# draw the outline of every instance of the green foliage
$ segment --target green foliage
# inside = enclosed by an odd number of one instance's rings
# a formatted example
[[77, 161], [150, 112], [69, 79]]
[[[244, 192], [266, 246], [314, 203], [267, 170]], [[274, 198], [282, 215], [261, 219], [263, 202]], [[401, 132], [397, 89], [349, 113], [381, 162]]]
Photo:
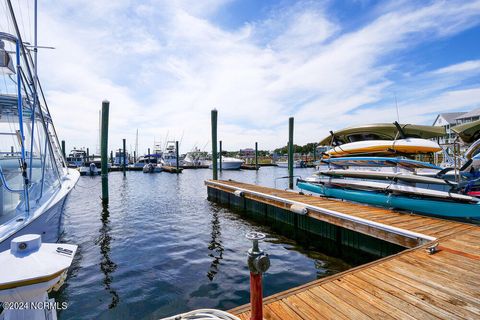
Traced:
[[[294, 144], [294, 153], [298, 153], [303, 154], [313, 153], [314, 150], [317, 145], [317, 143], [308, 143], [305, 145], [301, 146]], [[288, 152], [288, 146], [283, 146], [285, 147], [278, 148], [274, 150], [275, 153], [280, 154], [287, 154]]]

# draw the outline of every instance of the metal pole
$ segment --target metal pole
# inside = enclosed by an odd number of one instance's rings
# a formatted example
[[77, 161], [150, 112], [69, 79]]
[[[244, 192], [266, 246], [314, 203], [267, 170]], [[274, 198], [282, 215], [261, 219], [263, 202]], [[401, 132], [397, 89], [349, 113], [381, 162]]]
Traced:
[[108, 133], [109, 111], [109, 101], [105, 100], [102, 102], [101, 123], [101, 163], [102, 185], [102, 199], [103, 203], [108, 203], [109, 198], [108, 185], [108, 150], [107, 152], [108, 146]]
[[65, 140], [62, 140], [61, 143], [62, 154], [64, 159], [66, 158], [65, 144]]
[[213, 176], [213, 180], [218, 180], [218, 176], [217, 167], [218, 163], [217, 154], [217, 125], [218, 111], [214, 108], [211, 112], [211, 120], [212, 140], [212, 162]]
[[288, 154], [288, 165], [289, 185], [289, 189], [293, 189], [293, 171], [294, 151], [293, 139], [294, 127], [294, 118], [290, 116], [289, 121], [289, 133]]
[[126, 139], [123, 139], [123, 156], [122, 163], [123, 169], [122, 167], [123, 173], [124, 178], [126, 175]]
[[258, 142], [255, 142], [255, 168], [258, 169]]
[[220, 139], [219, 144], [219, 170], [221, 173], [222, 169], [222, 142]]
[[175, 173], [179, 173], [179, 143], [178, 141], [174, 142], [176, 143], [176, 170], [177, 172]]

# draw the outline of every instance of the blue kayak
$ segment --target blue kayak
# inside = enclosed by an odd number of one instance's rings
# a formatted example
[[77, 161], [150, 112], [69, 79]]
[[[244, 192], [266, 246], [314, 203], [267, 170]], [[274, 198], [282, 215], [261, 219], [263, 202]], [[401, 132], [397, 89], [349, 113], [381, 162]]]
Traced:
[[466, 203], [451, 201], [445, 201], [405, 196], [382, 192], [346, 189], [328, 186], [302, 181], [298, 181], [297, 186], [302, 189], [329, 197], [364, 203], [389, 208], [393, 208], [402, 209], [425, 214], [439, 216], [463, 218], [480, 218], [480, 203]]

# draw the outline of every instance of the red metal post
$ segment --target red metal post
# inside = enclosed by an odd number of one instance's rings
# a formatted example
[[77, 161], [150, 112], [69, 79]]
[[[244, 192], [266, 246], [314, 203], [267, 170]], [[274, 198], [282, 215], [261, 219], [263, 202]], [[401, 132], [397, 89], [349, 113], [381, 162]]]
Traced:
[[250, 274], [250, 293], [251, 315], [250, 320], [263, 320], [263, 303], [262, 280], [262, 273], [257, 274], [252, 272]]

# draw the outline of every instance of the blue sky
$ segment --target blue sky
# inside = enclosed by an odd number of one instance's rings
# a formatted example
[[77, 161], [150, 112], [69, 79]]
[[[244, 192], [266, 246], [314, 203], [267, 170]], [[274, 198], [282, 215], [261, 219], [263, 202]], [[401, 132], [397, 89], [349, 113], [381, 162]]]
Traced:
[[[287, 141], [288, 116], [295, 116], [295, 141], [300, 144], [319, 140], [331, 130], [357, 124], [393, 121], [397, 119], [395, 96], [398, 104], [401, 122], [431, 124], [437, 113], [480, 108], [480, 1], [374, 1], [364, 0], [322, 1], [222, 0], [186, 1], [154, 0], [138, 1], [120, 0], [114, 1], [56, 0], [40, 3], [40, 44], [56, 46], [55, 50], [40, 52], [40, 71], [60, 136], [67, 141], [67, 147], [86, 146], [95, 149], [98, 132], [98, 110], [104, 97], [111, 101], [111, 149], [119, 147], [122, 138], [127, 138], [127, 143], [133, 147], [136, 129], [139, 128], [140, 152], [152, 146], [154, 139], [182, 139], [182, 152], [207, 145], [210, 137], [210, 109], [219, 109], [219, 136], [228, 150], [251, 146], [258, 140], [260, 148], [274, 149]], [[32, 6], [21, 8], [25, 21]]]

